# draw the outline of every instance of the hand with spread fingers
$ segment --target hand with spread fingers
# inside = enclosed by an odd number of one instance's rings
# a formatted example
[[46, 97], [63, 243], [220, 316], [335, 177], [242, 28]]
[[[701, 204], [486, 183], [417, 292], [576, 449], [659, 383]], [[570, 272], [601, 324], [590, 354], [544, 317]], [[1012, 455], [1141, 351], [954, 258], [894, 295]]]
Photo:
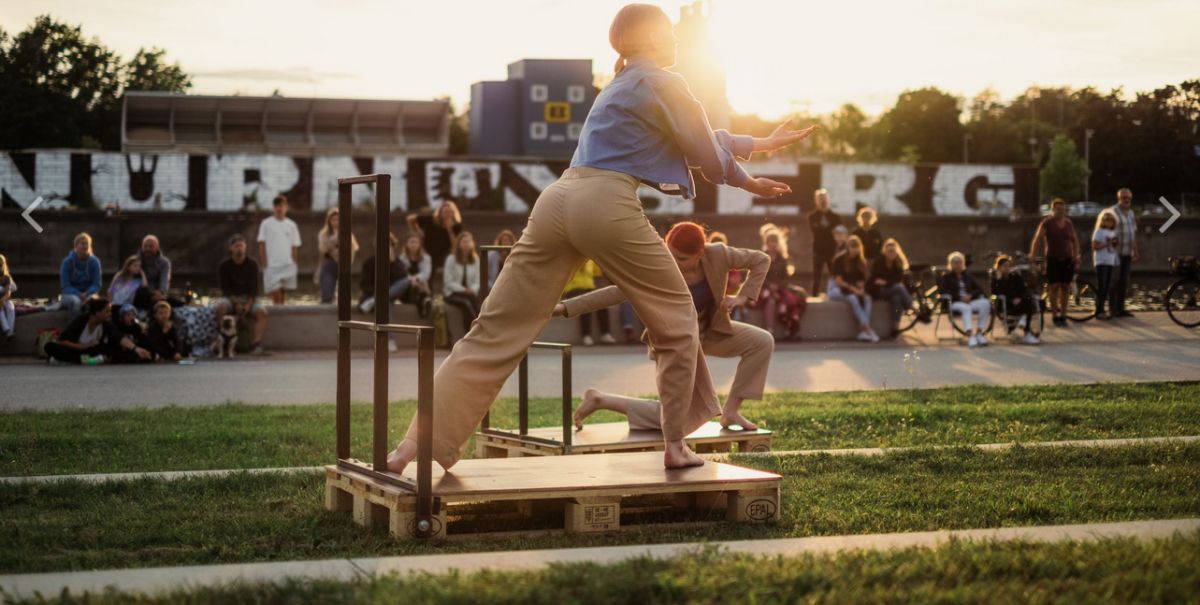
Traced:
[[778, 150], [798, 142], [808, 137], [818, 129], [819, 125], [812, 125], [806, 128], [798, 130], [789, 130], [792, 120], [787, 120], [776, 128], [768, 137], [755, 137], [754, 142], [754, 152], [768, 152]]

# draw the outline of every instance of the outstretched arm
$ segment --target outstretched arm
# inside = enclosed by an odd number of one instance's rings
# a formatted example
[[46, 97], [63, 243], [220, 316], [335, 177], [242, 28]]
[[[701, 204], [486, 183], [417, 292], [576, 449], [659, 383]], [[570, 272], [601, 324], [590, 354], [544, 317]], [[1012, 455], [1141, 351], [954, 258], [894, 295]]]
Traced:
[[791, 123], [790, 119], [779, 125], [768, 137], [754, 137], [753, 152], [768, 152], [780, 149], [801, 141], [815, 132], [820, 126], [812, 125], [806, 128], [798, 130], [789, 130]]

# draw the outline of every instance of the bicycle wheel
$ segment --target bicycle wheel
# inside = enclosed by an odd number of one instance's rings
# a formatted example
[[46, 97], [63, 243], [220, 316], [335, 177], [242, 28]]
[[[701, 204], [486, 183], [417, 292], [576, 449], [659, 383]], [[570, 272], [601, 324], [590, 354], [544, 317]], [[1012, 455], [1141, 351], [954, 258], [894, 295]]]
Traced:
[[1173, 321], [1183, 327], [1194, 328], [1200, 325], [1200, 279], [1188, 277], [1177, 281], [1168, 288], [1164, 301], [1168, 314]]
[[1068, 295], [1066, 311], [1066, 317], [1072, 321], [1085, 322], [1094, 318], [1096, 314], [1097, 292], [1095, 285], [1090, 282], [1076, 278]]
[[927, 301], [916, 289], [910, 288], [909, 292], [912, 299], [912, 303], [903, 313], [900, 318], [897, 328], [897, 333], [901, 333], [912, 329], [919, 321], [923, 320], [927, 323], [932, 314], [932, 310]]
[[1029, 327], [1032, 334], [1037, 337], [1040, 337], [1044, 329], [1044, 318], [1046, 307], [1043, 300], [1037, 298], [1036, 303], [1038, 308], [1031, 316], [1030, 321], [1032, 322]]

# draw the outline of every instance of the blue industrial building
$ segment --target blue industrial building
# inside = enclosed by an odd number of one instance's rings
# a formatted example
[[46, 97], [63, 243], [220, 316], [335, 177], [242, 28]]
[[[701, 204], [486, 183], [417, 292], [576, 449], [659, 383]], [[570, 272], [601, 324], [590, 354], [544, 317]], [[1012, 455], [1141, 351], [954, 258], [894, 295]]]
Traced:
[[545, 158], [569, 158], [574, 151], [585, 119], [595, 97], [591, 60], [526, 59], [508, 65], [508, 80], [475, 82], [472, 86], [469, 119], [469, 151], [473, 156], [519, 156]]

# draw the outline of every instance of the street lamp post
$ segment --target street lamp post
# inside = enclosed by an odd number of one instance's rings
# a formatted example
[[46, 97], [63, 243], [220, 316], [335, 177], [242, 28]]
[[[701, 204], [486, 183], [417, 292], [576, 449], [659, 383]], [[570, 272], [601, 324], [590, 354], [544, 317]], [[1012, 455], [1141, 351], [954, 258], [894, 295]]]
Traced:
[[1094, 129], [1085, 129], [1085, 168], [1087, 169], [1087, 173], [1085, 177], [1084, 192], [1084, 201], [1090, 201], [1090, 149], [1090, 140], [1094, 133]]

